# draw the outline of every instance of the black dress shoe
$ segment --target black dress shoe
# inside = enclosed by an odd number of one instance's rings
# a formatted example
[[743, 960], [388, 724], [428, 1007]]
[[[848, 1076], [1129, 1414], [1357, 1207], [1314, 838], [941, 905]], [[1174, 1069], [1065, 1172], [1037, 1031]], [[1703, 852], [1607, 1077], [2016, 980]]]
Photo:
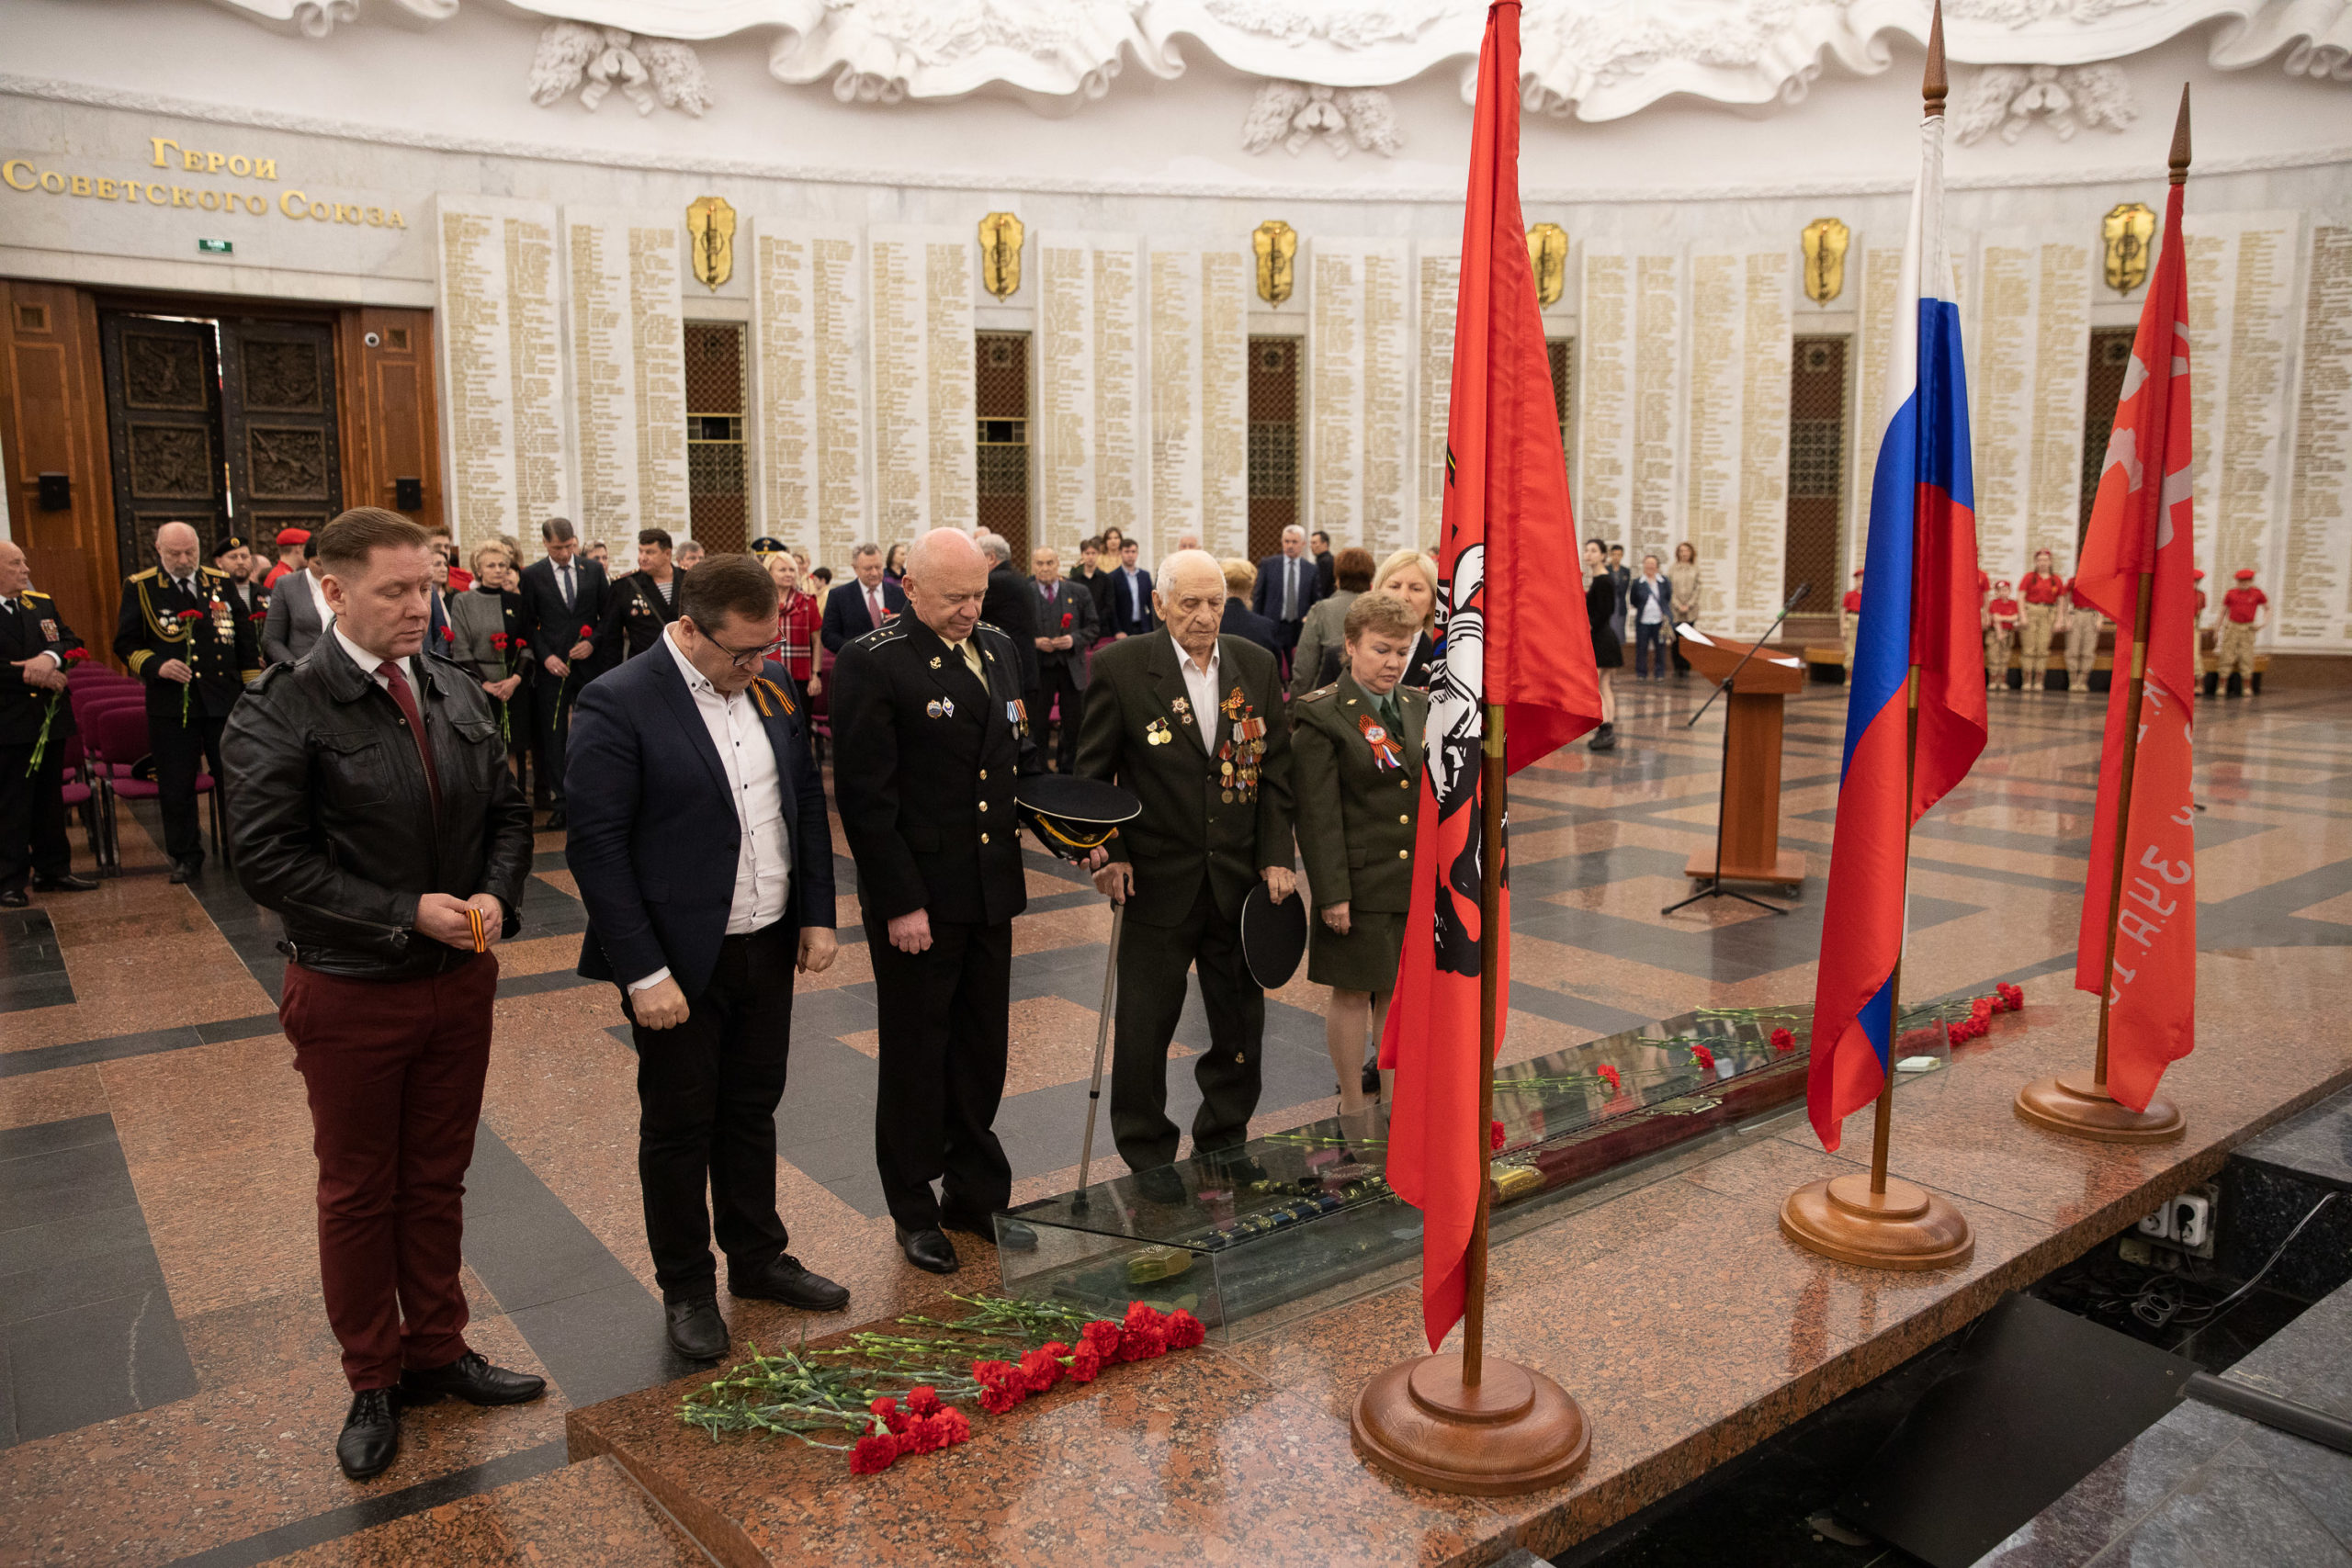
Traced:
[[167, 881], [173, 885], [183, 885], [195, 879], [201, 874], [202, 857], [188, 857], [173, 863]]
[[449, 1393], [476, 1405], [501, 1405], [525, 1403], [537, 1399], [545, 1392], [545, 1378], [494, 1367], [478, 1353], [470, 1352], [440, 1368], [404, 1370], [401, 1382], [401, 1397], [410, 1404], [425, 1404]]
[[79, 893], [97, 890], [97, 881], [68, 873], [53, 877], [35, 877], [31, 886], [36, 891]]
[[897, 1239], [906, 1259], [916, 1267], [936, 1274], [952, 1274], [960, 1269], [960, 1261], [952, 1244], [944, 1233], [936, 1227], [915, 1230], [901, 1225], [895, 1227]]
[[29, 901], [28, 893], [22, 888], [0, 889], [0, 908], [17, 908], [28, 907]]
[[1036, 1232], [1029, 1224], [1010, 1216], [1000, 1218], [993, 1214], [978, 1214], [961, 1211], [943, 1210], [942, 1227], [978, 1235], [1004, 1249], [1023, 1251], [1034, 1250], [1037, 1245]]
[[714, 1296], [704, 1296], [664, 1303], [666, 1334], [670, 1345], [682, 1356], [691, 1359], [712, 1360], [726, 1355], [729, 1342], [728, 1327], [717, 1308]]
[[847, 1288], [807, 1269], [791, 1254], [783, 1254], [763, 1268], [739, 1274], [730, 1267], [728, 1289], [735, 1297], [771, 1300], [808, 1312], [830, 1313], [842, 1310], [851, 1301]]
[[399, 1432], [393, 1390], [388, 1388], [359, 1391], [354, 1395], [336, 1445], [336, 1456], [343, 1472], [352, 1480], [364, 1480], [378, 1474], [389, 1466], [399, 1450]]
[[1182, 1204], [1186, 1200], [1186, 1191], [1181, 1176], [1172, 1166], [1149, 1168], [1134, 1173], [1134, 1184], [1146, 1199], [1156, 1203], [1170, 1206]]

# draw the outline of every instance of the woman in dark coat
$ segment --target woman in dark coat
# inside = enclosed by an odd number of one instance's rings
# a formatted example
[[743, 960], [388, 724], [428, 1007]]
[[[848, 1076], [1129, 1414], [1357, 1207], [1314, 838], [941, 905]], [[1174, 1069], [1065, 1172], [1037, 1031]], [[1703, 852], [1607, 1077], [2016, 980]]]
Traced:
[[1396, 982], [1410, 898], [1428, 696], [1401, 682], [1423, 626], [1420, 611], [1397, 595], [1375, 590], [1358, 596], [1342, 622], [1347, 665], [1335, 682], [1310, 692], [1292, 705], [1295, 827], [1317, 919], [1311, 929], [1308, 978], [1333, 989], [1327, 1010], [1327, 1046], [1337, 1075], [1341, 1115], [1364, 1111], [1377, 1099], [1378, 1078], [1365, 1070], [1366, 1040], [1377, 1042]]
[[484, 544], [473, 555], [474, 587], [447, 598], [451, 658], [472, 673], [499, 711], [509, 756], [520, 781], [531, 734], [531, 660], [526, 641], [523, 602], [514, 589], [514, 561], [503, 544]]
[[1617, 589], [1607, 564], [1606, 548], [1601, 539], [1588, 539], [1583, 553], [1588, 613], [1599, 682], [1602, 721], [1589, 743], [1590, 750], [1600, 751], [1613, 750], [1617, 744], [1613, 730], [1613, 672], [1623, 664], [1623, 649], [1612, 625], [1617, 607]]

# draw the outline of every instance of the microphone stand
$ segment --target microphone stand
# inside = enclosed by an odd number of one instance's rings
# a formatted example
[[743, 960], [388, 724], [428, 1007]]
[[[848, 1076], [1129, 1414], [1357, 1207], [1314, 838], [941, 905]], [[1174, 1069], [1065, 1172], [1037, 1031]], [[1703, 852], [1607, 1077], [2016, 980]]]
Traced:
[[[1669, 915], [1691, 904], [1712, 897], [1733, 897], [1776, 915], [1790, 913], [1788, 908], [1724, 886], [1722, 874], [1724, 830], [1727, 802], [1729, 724], [1727, 716], [1719, 771], [1719, 797], [1716, 847], [1713, 873], [1705, 885], [1690, 897], [1662, 908], [1661, 915]], [[1802, 582], [1790, 597], [1764, 637], [1751, 645], [1731, 673], [1722, 680], [1703, 705], [1686, 722], [1686, 729], [1695, 726], [1718, 698], [1731, 692], [1735, 681], [1757, 650], [1778, 631], [1789, 615], [1809, 593], [1810, 582]]]

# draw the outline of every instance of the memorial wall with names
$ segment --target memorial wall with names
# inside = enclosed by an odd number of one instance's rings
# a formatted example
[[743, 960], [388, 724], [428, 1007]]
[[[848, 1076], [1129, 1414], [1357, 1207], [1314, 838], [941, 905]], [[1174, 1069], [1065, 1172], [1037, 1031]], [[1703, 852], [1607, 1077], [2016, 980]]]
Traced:
[[557, 211], [551, 205], [480, 197], [444, 197], [435, 201], [438, 337], [447, 434], [447, 511], [455, 536], [471, 542], [503, 535], [524, 537], [545, 517], [571, 513], [562, 316], [564, 288], [560, 273]]
[[1689, 259], [1690, 349], [1679, 532], [1669, 516], [1649, 517], [1638, 507], [1628, 559], [1637, 568], [1645, 552], [1671, 561], [1674, 544], [1686, 536], [1712, 569], [1702, 578], [1708, 610], [1733, 637], [1758, 637], [1769, 628], [1780, 607], [1785, 548], [1793, 257], [1785, 246], [1694, 253]]
[[846, 562], [854, 545], [871, 537], [865, 432], [866, 294], [864, 240], [855, 227], [757, 220], [748, 226], [752, 287], [751, 427], [756, 450], [754, 498], [755, 532], [807, 546], [814, 561]]
[[2093, 253], [2086, 243], [2047, 239], [2028, 231], [1984, 234], [1978, 250], [1977, 325], [1970, 368], [1976, 525], [1980, 559], [1990, 576], [2018, 582], [2039, 549], [2050, 548], [2058, 575], [2072, 575], [2078, 525]]
[[662, 215], [567, 207], [561, 223], [569, 351], [566, 361], [574, 425], [576, 524], [585, 537], [628, 538], [643, 527], [682, 528], [689, 514], [679, 224]]
[[1361, 541], [1378, 559], [1420, 538], [1413, 368], [1415, 292], [1409, 244], [1400, 241], [1323, 241], [1313, 247], [1307, 369], [1309, 380], [1307, 463], [1308, 527], [1325, 529], [1333, 538]]
[[2352, 225], [2322, 221], [2312, 228], [2301, 341], [2302, 359], [2288, 509], [2282, 546], [2269, 563], [2275, 644], [2281, 648], [2352, 647]]
[[[1686, 325], [1690, 313], [1682, 250], [1648, 250], [1588, 243], [1585, 252], [1577, 341], [1577, 456], [1571, 491], [1582, 536], [1624, 540], [1633, 558], [1682, 536], [1683, 498], [1678, 484], [1686, 394]], [[1730, 590], [1722, 567], [1728, 537], [1708, 540], [1690, 532], [1703, 559], [1713, 565], [1704, 579], [1702, 614], [1722, 614]]]
[[2274, 520], [2284, 493], [2293, 343], [2301, 216], [2288, 211], [2196, 216], [2185, 220], [2196, 479], [2194, 503], [2199, 564], [2208, 571], [2208, 592], [2216, 604], [2236, 569], [2268, 567]]
[[972, 231], [933, 227], [876, 225], [867, 235], [872, 474], [871, 502], [877, 537], [899, 541], [936, 526], [974, 527], [977, 515], [976, 352], [973, 309], [976, 240]]
[[1114, 526], [1129, 536], [1143, 531], [1145, 494], [1141, 268], [1138, 243], [1134, 236], [1063, 232], [1040, 234], [1035, 247], [1041, 282], [1033, 450], [1042, 539], [1068, 552], [1081, 539]]
[[1445, 471], [1461, 260], [1458, 247], [1422, 246], [1416, 257], [1419, 315], [1418, 354], [1420, 407], [1419, 422], [1419, 465], [1416, 479], [1419, 505], [1419, 543], [1432, 553], [1442, 542]]
[[1248, 403], [1247, 331], [1250, 259], [1239, 250], [1155, 245], [1148, 254], [1145, 285], [1150, 520], [1182, 520], [1156, 531], [1168, 536], [1197, 530], [1206, 549], [1223, 558], [1248, 555]]

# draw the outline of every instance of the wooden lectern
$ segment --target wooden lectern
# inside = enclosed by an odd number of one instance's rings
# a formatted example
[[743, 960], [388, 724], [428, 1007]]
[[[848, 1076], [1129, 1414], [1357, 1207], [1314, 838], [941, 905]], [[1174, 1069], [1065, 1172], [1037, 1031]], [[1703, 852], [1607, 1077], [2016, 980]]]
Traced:
[[[1717, 684], [1740, 671], [1727, 696], [1727, 726], [1720, 809], [1721, 878], [1795, 886], [1804, 881], [1806, 859], [1803, 852], [1782, 853], [1778, 847], [1784, 696], [1802, 688], [1805, 671], [1800, 660], [1758, 648], [1749, 658], [1751, 645], [1719, 641], [1687, 625], [1679, 629], [1682, 655], [1701, 674]], [[1717, 876], [1715, 850], [1694, 854], [1686, 865], [1686, 875], [1704, 881]]]

